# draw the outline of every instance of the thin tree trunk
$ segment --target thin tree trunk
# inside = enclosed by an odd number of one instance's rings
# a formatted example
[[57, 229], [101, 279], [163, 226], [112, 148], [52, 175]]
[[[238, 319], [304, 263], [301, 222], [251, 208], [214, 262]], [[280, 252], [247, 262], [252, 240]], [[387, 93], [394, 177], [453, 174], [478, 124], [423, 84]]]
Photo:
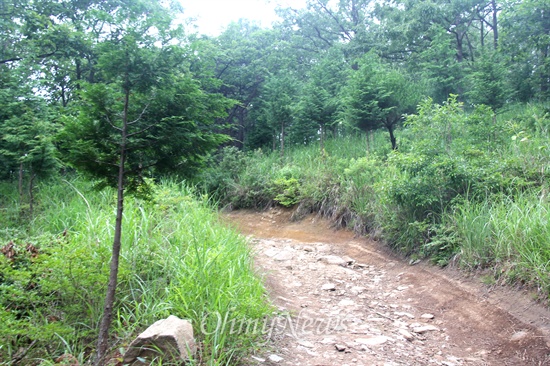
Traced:
[[284, 156], [285, 144], [285, 125], [284, 120], [282, 124], [281, 139], [281, 156]]
[[36, 173], [35, 175], [33, 172], [31, 167], [30, 175], [29, 186], [28, 193], [29, 191], [29, 215], [32, 220], [33, 213], [34, 203], [34, 181], [36, 177]]
[[123, 216], [124, 194], [124, 183], [126, 151], [128, 122], [129, 90], [125, 90], [124, 112], [123, 112], [121, 137], [117, 197], [117, 209], [115, 227], [115, 231], [113, 243], [108, 286], [105, 299], [104, 310], [99, 330], [96, 365], [100, 366], [104, 364], [105, 358], [108, 350], [109, 330], [112, 321], [117, 283], [121, 245], [122, 221]]
[[19, 193], [20, 199], [20, 207], [24, 206], [23, 205], [23, 162], [21, 162], [20, 165], [19, 169], [18, 186]]
[[369, 154], [371, 149], [370, 142], [370, 132], [368, 129], [366, 132], [366, 149], [367, 157]]
[[497, 16], [498, 10], [496, 0], [492, 0], [491, 2], [492, 8], [492, 14], [493, 20], [492, 24], [494, 40], [494, 49], [497, 50], [498, 48], [498, 42], [499, 36], [498, 29]]
[[321, 153], [323, 153], [325, 148], [324, 147], [324, 126], [322, 125], [320, 125], [320, 145]]
[[389, 127], [388, 130], [390, 136], [390, 140], [392, 145], [392, 150], [397, 150], [398, 148], [396, 138], [394, 134], [393, 127]]

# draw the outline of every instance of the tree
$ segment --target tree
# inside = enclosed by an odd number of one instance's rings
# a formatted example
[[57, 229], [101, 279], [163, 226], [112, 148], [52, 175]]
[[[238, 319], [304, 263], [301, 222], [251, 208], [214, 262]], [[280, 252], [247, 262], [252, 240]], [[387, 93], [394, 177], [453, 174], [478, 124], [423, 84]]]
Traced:
[[304, 86], [298, 108], [299, 113], [299, 117], [292, 129], [302, 131], [300, 142], [307, 142], [310, 140], [319, 138], [321, 151], [324, 149], [324, 142], [327, 131], [331, 126], [336, 126], [338, 119], [338, 113], [341, 103], [341, 97], [340, 93], [345, 81], [345, 65], [342, 53], [335, 46], [318, 62], [313, 66], [308, 78], [308, 82]]
[[273, 75], [266, 83], [263, 91], [261, 105], [264, 121], [271, 130], [273, 139], [273, 150], [275, 150], [278, 143], [281, 156], [284, 156], [285, 143], [285, 139], [288, 127], [292, 122], [294, 118], [293, 113], [295, 106], [294, 90], [295, 85], [290, 75]]
[[24, 182], [27, 175], [28, 187], [27, 191], [29, 198], [28, 202], [29, 213], [32, 217], [34, 204], [34, 186], [36, 177], [44, 177], [54, 172], [58, 165], [55, 156], [54, 146], [52, 140], [56, 128], [52, 120], [52, 112], [51, 108], [42, 97], [35, 96], [32, 89], [33, 84], [26, 82], [29, 72], [24, 68], [9, 68], [6, 64], [0, 67], [4, 71], [0, 77], [0, 171], [5, 172], [8, 176], [0, 176], [0, 178], [9, 178], [10, 172], [17, 172], [17, 177], [21, 207], [24, 207]]
[[140, 194], [147, 191], [146, 177], [173, 171], [189, 174], [189, 170], [201, 164], [204, 155], [226, 140], [226, 136], [212, 133], [208, 127], [217, 118], [223, 117], [233, 102], [221, 96], [205, 93], [187, 70], [180, 66], [187, 52], [180, 46], [175, 45], [167, 11], [158, 2], [136, 3], [136, 8], [120, 8], [111, 26], [111, 34], [98, 46], [97, 83], [82, 84], [80, 113], [76, 117], [66, 116], [64, 129], [59, 137], [59, 143], [67, 161], [76, 168], [99, 181], [99, 187], [108, 186], [117, 188], [117, 207], [110, 272], [103, 316], [99, 331], [96, 364], [102, 364], [108, 348], [108, 336], [113, 313], [117, 282], [119, 258], [121, 246], [124, 199], [126, 193]]
[[368, 133], [374, 129], [384, 128], [388, 131], [392, 149], [398, 149], [397, 140], [394, 133], [396, 128], [405, 114], [413, 112], [421, 96], [418, 86], [409, 79], [400, 71], [389, 67], [383, 64], [375, 57], [370, 54], [362, 59], [358, 70], [352, 73], [347, 91], [348, 95], [344, 109], [344, 115], [350, 124]]
[[[514, 1], [506, 2], [502, 14], [502, 35], [500, 44], [510, 58], [511, 69], [513, 73], [512, 77], [516, 82], [516, 89], [523, 100], [535, 97], [545, 100], [550, 99], [550, 5], [548, 1], [538, 0], [527, 0], [518, 2]], [[529, 88], [524, 88], [527, 83], [535, 86], [529, 95]]]

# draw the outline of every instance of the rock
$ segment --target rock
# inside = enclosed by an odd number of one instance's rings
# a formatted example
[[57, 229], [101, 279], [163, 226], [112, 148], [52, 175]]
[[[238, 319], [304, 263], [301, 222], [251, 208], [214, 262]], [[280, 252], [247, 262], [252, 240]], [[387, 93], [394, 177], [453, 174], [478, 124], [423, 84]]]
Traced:
[[342, 265], [346, 264], [346, 261], [342, 258], [337, 256], [331, 255], [326, 255], [328, 256], [323, 256], [319, 258], [319, 261], [331, 265]]
[[428, 325], [424, 326], [413, 327], [413, 332], [418, 334], [422, 334], [429, 331], [439, 331], [439, 328], [436, 327], [432, 325]]
[[269, 361], [276, 363], [279, 363], [284, 360], [283, 358], [277, 355], [273, 354], [268, 357]]
[[335, 349], [339, 352], [343, 352], [348, 348], [345, 345], [339, 344], [335, 344]]
[[406, 317], [412, 319], [416, 318], [415, 317], [413, 314], [406, 312], [395, 312], [394, 314], [401, 317]]
[[299, 340], [297, 343], [302, 346], [308, 348], [314, 348], [314, 344], [312, 342], [304, 340]]
[[314, 250], [314, 248], [310, 246], [304, 246], [303, 249], [305, 252], [313, 252]]
[[408, 341], [412, 341], [414, 338], [414, 337], [411, 333], [404, 329], [399, 329], [399, 334]]
[[338, 304], [338, 306], [351, 306], [355, 305], [355, 302], [353, 300], [349, 299], [342, 299]]
[[322, 285], [321, 289], [324, 290], [331, 291], [335, 291], [336, 289], [336, 288], [335, 284], [329, 283]]
[[264, 255], [268, 256], [269, 257], [273, 257], [278, 254], [279, 254], [279, 250], [278, 250], [275, 248], [270, 248], [264, 251]]
[[366, 289], [367, 288], [359, 286], [355, 286], [350, 289], [350, 291], [354, 294], [359, 294], [363, 293]]
[[525, 331], [520, 331], [515, 333], [514, 333], [510, 339], [510, 341], [515, 342], [520, 342], [529, 336], [529, 333]]
[[434, 315], [432, 314], [426, 313], [424, 314], [423, 315], [422, 313], [421, 318], [426, 319], [434, 319]]
[[177, 362], [186, 361], [195, 353], [196, 349], [192, 326], [190, 322], [172, 315], [167, 318], [154, 323], [136, 338], [129, 346], [123, 358], [123, 363], [131, 365], [149, 365], [141, 360], [146, 360], [150, 362], [155, 358], [159, 357], [166, 361]]
[[273, 257], [274, 260], [279, 261], [284, 261], [291, 260], [294, 256], [292, 252], [288, 251], [282, 251], [280, 252], [274, 256]]
[[343, 256], [342, 259], [345, 263], [343, 264], [348, 265], [353, 265], [356, 261], [352, 258], [348, 256]]
[[253, 356], [251, 356], [252, 359], [257, 362], [264, 363], [266, 360], [265, 359]]
[[386, 343], [389, 339], [388, 337], [384, 336], [371, 336], [373, 337], [365, 338], [359, 338], [355, 340], [355, 342], [364, 345], [369, 346], [373, 346], [380, 345]]

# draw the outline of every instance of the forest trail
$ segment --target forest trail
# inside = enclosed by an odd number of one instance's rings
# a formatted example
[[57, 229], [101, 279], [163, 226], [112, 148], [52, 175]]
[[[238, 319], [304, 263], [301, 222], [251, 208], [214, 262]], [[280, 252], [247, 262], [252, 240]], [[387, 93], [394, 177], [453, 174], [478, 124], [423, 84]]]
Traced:
[[271, 336], [268, 350], [250, 357], [246, 364], [327, 366], [422, 365], [550, 365], [550, 311], [530, 299], [529, 294], [496, 285], [484, 285], [479, 279], [469, 278], [452, 269], [445, 270], [423, 263], [411, 265], [391, 253], [379, 243], [363, 238], [358, 238], [348, 231], [332, 229], [327, 221], [312, 215], [298, 222], [290, 222], [291, 211], [274, 209], [265, 212], [237, 211], [226, 213], [222, 216], [251, 238], [257, 270], [263, 275], [271, 297], [280, 314], [269, 326]]

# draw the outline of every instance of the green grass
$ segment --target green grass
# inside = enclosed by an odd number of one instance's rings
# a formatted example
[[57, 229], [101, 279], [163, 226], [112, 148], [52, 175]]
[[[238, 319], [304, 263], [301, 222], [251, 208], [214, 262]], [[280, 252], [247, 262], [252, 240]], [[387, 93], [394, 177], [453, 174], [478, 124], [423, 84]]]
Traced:
[[[194, 363], [204, 365], [234, 364], [262, 338], [260, 333], [232, 332], [217, 326], [213, 313], [230, 319], [244, 318], [248, 320], [261, 319], [271, 312], [261, 281], [252, 268], [250, 251], [245, 239], [233, 230], [221, 224], [207, 199], [197, 199], [195, 192], [183, 184], [165, 182], [155, 186], [153, 201], [147, 202], [132, 198], [126, 199], [123, 226], [123, 239], [116, 312], [112, 332], [112, 349], [124, 348], [136, 334], [152, 323], [171, 314], [191, 320], [201, 349]], [[9, 363], [19, 349], [36, 341], [25, 359], [29, 363], [39, 359], [53, 361], [63, 353], [70, 353], [82, 361], [87, 360], [93, 352], [106, 289], [115, 214], [113, 191], [94, 192], [88, 183], [78, 180], [58, 182], [54, 181], [39, 186], [37, 213], [30, 223], [20, 220], [14, 231], [17, 206], [3, 205], [3, 209], [12, 212], [13, 220], [0, 229], [0, 242], [2, 246], [13, 240], [17, 256], [13, 262], [1, 255], [0, 298], [3, 310], [0, 314], [0, 364]], [[33, 257], [24, 249], [29, 242], [36, 248], [39, 254]], [[2, 191], [10, 191], [5, 185]]]
[[492, 266], [499, 275], [503, 275], [512, 282], [519, 281], [536, 286], [540, 291], [542, 296], [547, 295], [550, 291], [550, 201], [539, 192], [529, 191], [510, 196], [506, 196], [487, 202], [466, 202], [456, 207], [453, 218], [456, 222], [457, 231], [462, 240], [460, 255], [460, 261], [462, 265], [475, 268]]

